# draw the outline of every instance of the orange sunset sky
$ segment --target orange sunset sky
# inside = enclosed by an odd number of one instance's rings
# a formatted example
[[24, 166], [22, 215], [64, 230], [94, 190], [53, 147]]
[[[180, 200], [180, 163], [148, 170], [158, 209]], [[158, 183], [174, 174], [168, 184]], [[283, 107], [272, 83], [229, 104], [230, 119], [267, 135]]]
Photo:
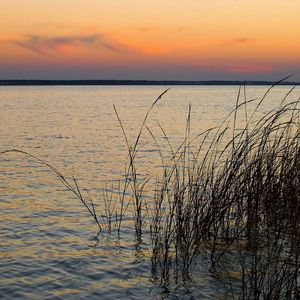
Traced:
[[300, 0], [149, 0], [0, 0], [0, 79], [133, 79], [206, 80], [212, 79], [227, 80], [276, 80], [294, 73], [292, 80], [300, 80]]

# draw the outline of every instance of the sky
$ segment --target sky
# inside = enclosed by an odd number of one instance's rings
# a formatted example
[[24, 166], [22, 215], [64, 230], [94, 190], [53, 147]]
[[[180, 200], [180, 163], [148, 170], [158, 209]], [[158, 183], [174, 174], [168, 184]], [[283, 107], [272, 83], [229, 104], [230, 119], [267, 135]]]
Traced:
[[132, 0], [0, 0], [0, 79], [137, 79], [160, 80], [277, 80], [293, 73], [292, 80], [300, 81], [300, 0]]

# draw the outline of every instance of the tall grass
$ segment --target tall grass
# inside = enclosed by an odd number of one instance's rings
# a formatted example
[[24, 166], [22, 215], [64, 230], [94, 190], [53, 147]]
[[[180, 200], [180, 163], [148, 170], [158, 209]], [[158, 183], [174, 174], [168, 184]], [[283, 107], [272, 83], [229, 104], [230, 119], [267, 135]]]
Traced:
[[[83, 204], [98, 226], [100, 231], [105, 229], [110, 234], [114, 229], [120, 236], [124, 217], [128, 212], [128, 207], [133, 208], [134, 229], [138, 243], [142, 241], [143, 233], [149, 233], [149, 248], [153, 278], [157, 284], [167, 287], [172, 283], [185, 282], [193, 278], [195, 266], [204, 257], [209, 259], [207, 269], [223, 282], [232, 298], [243, 299], [298, 299], [300, 295], [299, 289], [300, 245], [300, 128], [299, 103], [300, 99], [288, 102], [290, 90], [278, 106], [257, 118], [259, 109], [266, 97], [279, 82], [273, 85], [260, 99], [247, 100], [245, 88], [239, 90], [235, 107], [225, 119], [219, 127], [206, 130], [195, 137], [191, 136], [191, 106], [188, 111], [185, 134], [179, 147], [174, 150], [169, 138], [161, 126], [161, 133], [168, 144], [171, 158], [167, 160], [162, 153], [158, 140], [146, 123], [153, 108], [167, 91], [163, 92], [153, 103], [145, 115], [135, 140], [131, 143], [128, 138], [116, 106], [114, 109], [127, 146], [128, 156], [123, 180], [119, 181], [117, 199], [114, 193], [104, 192], [104, 212], [97, 212], [91, 199], [84, 197], [75, 178], [68, 181], [62, 174], [49, 164], [23, 151], [9, 150], [4, 153], [15, 151], [34, 157], [51, 169], [62, 182]], [[141, 138], [147, 131], [157, 148], [162, 164], [161, 176], [157, 180], [151, 201], [146, 201], [144, 196], [148, 182], [145, 177], [138, 174], [136, 164]], [[245, 121], [242, 129], [237, 125], [239, 117]], [[248, 108], [254, 105], [252, 111]]]

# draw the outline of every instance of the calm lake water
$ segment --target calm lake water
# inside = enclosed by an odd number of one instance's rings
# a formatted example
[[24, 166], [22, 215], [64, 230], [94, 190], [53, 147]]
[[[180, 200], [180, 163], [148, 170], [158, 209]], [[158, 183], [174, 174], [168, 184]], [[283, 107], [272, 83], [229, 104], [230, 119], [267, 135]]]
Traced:
[[[98, 229], [80, 201], [69, 192], [49, 169], [34, 159], [18, 153], [0, 155], [0, 299], [131, 299], [159, 299], [164, 298], [179, 299], [221, 299], [224, 292], [223, 284], [208, 272], [202, 264], [198, 273], [190, 282], [171, 286], [169, 290], [161, 288], [152, 278], [147, 238], [137, 245], [130, 206], [126, 213], [120, 239], [104, 232], [97, 236]], [[0, 151], [15, 149], [26, 151], [52, 165], [67, 177], [74, 176], [82, 189], [94, 200], [100, 215], [105, 212], [104, 197], [106, 188], [114, 195], [118, 195], [114, 189], [122, 178], [127, 157], [126, 143], [113, 108], [116, 106], [130, 142], [134, 141], [146, 112], [153, 102], [167, 87], [157, 86], [78, 86], [74, 87], [0, 87]], [[159, 123], [174, 147], [178, 146], [185, 136], [188, 108], [191, 103], [191, 135], [196, 135], [206, 129], [220, 124], [224, 118], [235, 106], [239, 86], [228, 87], [214, 86], [205, 87], [185, 86], [171, 88], [155, 106], [147, 121], [147, 125], [159, 144], [164, 155], [168, 158], [169, 146], [160, 128]], [[141, 138], [138, 155], [139, 171], [143, 176], [153, 178], [159, 173], [161, 164], [157, 148], [150, 134], [145, 130]], [[290, 88], [286, 87], [275, 87], [261, 106], [259, 113], [263, 113], [280, 103]], [[241, 92], [241, 99], [261, 98], [268, 88], [252, 86]], [[295, 100], [300, 96], [298, 87], [288, 96]]]

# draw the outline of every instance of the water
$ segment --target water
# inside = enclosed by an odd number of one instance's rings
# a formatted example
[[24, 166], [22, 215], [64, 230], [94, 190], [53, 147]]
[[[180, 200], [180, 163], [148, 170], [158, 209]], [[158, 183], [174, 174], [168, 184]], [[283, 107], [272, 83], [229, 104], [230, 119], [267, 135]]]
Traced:
[[[203, 266], [197, 276], [187, 283], [171, 287], [169, 291], [163, 289], [153, 281], [147, 244], [137, 244], [134, 234], [131, 209], [126, 213], [121, 239], [104, 234], [97, 235], [97, 227], [81, 203], [71, 192], [67, 191], [62, 184], [45, 165], [19, 153], [0, 155], [0, 299], [108, 299], [123, 298], [133, 299], [146, 298], [215, 299], [224, 293], [224, 288]], [[146, 112], [156, 98], [167, 87], [157, 86], [107, 86], [95, 87], [78, 86], [72, 87], [0, 87], [0, 150], [15, 149], [26, 151], [52, 165], [68, 177], [75, 176], [82, 190], [87, 190], [99, 209], [104, 208], [103, 193], [104, 187], [116, 186], [122, 176], [127, 155], [125, 140], [113, 108], [115, 104], [128, 138], [131, 143], [136, 136]], [[158, 124], [162, 125], [173, 146], [179, 145], [184, 136], [189, 103], [192, 105], [191, 120], [192, 135], [219, 124], [235, 105], [239, 87], [224, 87], [216, 86], [204, 87], [186, 86], [171, 88], [156, 105], [150, 115], [147, 124], [167, 157], [170, 149]], [[154, 178], [161, 164], [156, 146], [148, 132], [143, 133], [139, 152], [140, 172]], [[290, 88], [276, 87], [261, 106], [259, 113], [264, 113], [280, 102]], [[268, 87], [248, 87], [246, 97], [250, 99], [263, 96]], [[293, 91], [289, 97], [296, 100], [299, 95], [299, 88]]]

